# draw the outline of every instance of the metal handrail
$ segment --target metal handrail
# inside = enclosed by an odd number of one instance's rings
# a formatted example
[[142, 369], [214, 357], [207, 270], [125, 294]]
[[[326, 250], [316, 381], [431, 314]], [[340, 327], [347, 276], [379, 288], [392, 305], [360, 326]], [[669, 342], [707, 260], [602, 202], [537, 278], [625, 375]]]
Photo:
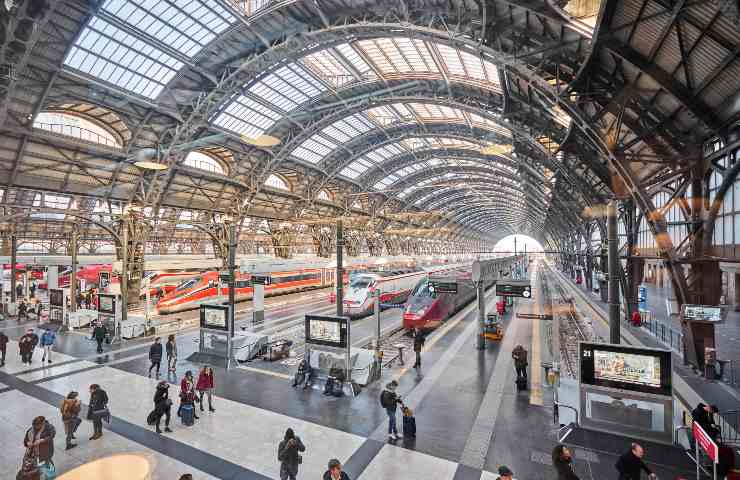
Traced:
[[65, 124], [55, 124], [39, 122], [34, 122], [33, 127], [56, 134], [61, 135], [68, 136], [76, 139], [93, 143], [100, 144], [115, 148], [121, 148], [119, 144], [116, 141], [99, 134], [91, 130], [76, 126]]
[[574, 407], [557, 401], [554, 401], [554, 406], [559, 408], [562, 407], [567, 408], [571, 410], [575, 413], [575, 419], [576, 417], [575, 425], [578, 426], [580, 425], [579, 420], [579, 414], [578, 410]]

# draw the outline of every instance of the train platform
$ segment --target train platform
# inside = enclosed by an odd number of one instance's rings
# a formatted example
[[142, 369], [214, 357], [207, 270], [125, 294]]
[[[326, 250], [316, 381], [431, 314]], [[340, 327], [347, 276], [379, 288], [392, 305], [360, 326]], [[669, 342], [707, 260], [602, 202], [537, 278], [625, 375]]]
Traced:
[[[390, 478], [460, 480], [495, 479], [499, 465], [508, 465], [519, 479], [552, 479], [550, 452], [558, 440], [558, 426], [553, 423], [551, 396], [538, 369], [530, 368], [530, 389], [518, 393], [510, 350], [520, 343], [532, 353], [532, 366], [539, 357], [541, 340], [537, 322], [517, 317], [517, 312], [535, 313], [543, 308], [538, 294], [531, 300], [518, 300], [504, 318], [504, 338], [481, 351], [476, 349], [476, 310], [471, 303], [428, 337], [420, 370], [413, 369], [408, 361], [384, 372], [382, 380], [363, 389], [356, 398], [323, 397], [320, 386], [307, 390], [290, 388], [289, 376], [261, 368], [257, 360], [254, 367], [225, 369], [216, 365], [216, 413], [203, 412], [194, 427], [183, 427], [173, 414], [173, 434], [159, 436], [145, 422], [157, 380], [148, 376], [147, 344], [135, 343], [98, 355], [84, 351], [89, 341], [78, 335], [63, 335], [53, 364], [42, 366], [37, 351], [32, 367], [22, 366], [12, 343], [6, 366], [0, 369], [0, 401], [10, 406], [0, 411], [0, 437], [10, 440], [1, 455], [0, 480], [14, 479], [23, 453], [21, 437], [35, 415], [46, 415], [57, 428], [55, 462], [60, 472], [108, 454], [128, 452], [144, 455], [154, 467], [154, 479], [175, 478], [188, 471], [197, 479], [262, 479], [279, 477], [276, 450], [286, 428], [293, 428], [307, 446], [300, 472], [301, 478], [320, 478], [329, 458], [339, 458], [352, 479]], [[102, 440], [87, 441], [88, 421], [80, 428], [79, 447], [65, 452], [58, 405], [69, 390], [79, 391], [85, 403], [89, 384], [98, 382], [108, 393], [113, 418]], [[387, 418], [378, 401], [383, 385], [396, 378], [405, 404], [414, 410], [418, 428], [418, 437], [388, 441]], [[582, 480], [612, 477], [616, 451], [595, 449], [573, 443], [576, 470]], [[179, 335], [180, 360], [175, 375], [161, 376], [176, 386], [186, 370], [197, 371], [200, 365], [187, 360], [197, 348], [194, 334]], [[301, 306], [280, 313], [271, 321], [278, 322], [301, 313]], [[400, 310], [385, 311], [384, 322], [400, 321]], [[676, 473], [663, 465], [653, 465], [660, 474]], [[0, 325], [15, 340], [14, 325]], [[494, 296], [489, 291], [487, 309], [494, 308]]]
[[[691, 367], [685, 366], [674, 341], [673, 365], [674, 369], [674, 392], [686, 410], [690, 411], [699, 403], [716, 405], [720, 409], [720, 414], [728, 424], [737, 428], [738, 417], [737, 413], [740, 394], [737, 389], [725, 382], [706, 379]], [[575, 281], [561, 272], [557, 272], [564, 286], [573, 294], [573, 298], [583, 314], [591, 318], [597, 334], [608, 339], [608, 305], [602, 301], [598, 293], [589, 292], [586, 286]], [[664, 342], [644, 328], [636, 328], [627, 324], [623, 319], [621, 328], [622, 340], [626, 344], [658, 348], [670, 348], [669, 342]], [[665, 290], [653, 288], [652, 292], [648, 291], [648, 304], [657, 320], [680, 331], [677, 318], [668, 315], [665, 304]], [[724, 335], [729, 335], [731, 330], [738, 330], [737, 324], [732, 320], [733, 312], [730, 312], [730, 316], [725, 324], [717, 327], [717, 335], [720, 345], [719, 352], [730, 352], [735, 350], [722, 350], [730, 343]]]

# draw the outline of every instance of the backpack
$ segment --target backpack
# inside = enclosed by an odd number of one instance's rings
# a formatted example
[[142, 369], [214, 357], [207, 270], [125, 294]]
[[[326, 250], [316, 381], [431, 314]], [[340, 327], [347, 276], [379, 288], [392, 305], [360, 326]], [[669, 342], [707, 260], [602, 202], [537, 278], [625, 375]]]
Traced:
[[393, 400], [390, 398], [391, 394], [389, 391], [385, 390], [381, 393], [380, 398], [380, 403], [382, 407], [387, 409], [392, 407], [393, 405]]

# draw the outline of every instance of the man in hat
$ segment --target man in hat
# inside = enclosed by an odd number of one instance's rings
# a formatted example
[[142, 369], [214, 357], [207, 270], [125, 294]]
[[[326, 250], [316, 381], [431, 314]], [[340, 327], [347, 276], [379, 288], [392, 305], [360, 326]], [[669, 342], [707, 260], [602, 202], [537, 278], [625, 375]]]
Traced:
[[397, 433], [396, 411], [398, 404], [403, 404], [400, 398], [396, 393], [396, 389], [398, 385], [397, 381], [393, 380], [387, 384], [381, 395], [380, 400], [381, 406], [385, 409], [389, 419], [388, 430], [389, 439], [396, 440], [403, 437]]

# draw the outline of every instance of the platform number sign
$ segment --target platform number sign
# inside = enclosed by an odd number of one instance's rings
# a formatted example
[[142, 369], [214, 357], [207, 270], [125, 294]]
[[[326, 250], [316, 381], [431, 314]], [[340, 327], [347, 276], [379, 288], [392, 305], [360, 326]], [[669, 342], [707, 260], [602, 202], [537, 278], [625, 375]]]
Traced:
[[527, 299], [531, 298], [532, 294], [530, 282], [527, 280], [507, 280], [507, 281], [496, 283], [496, 295], [504, 297], [519, 297]]

